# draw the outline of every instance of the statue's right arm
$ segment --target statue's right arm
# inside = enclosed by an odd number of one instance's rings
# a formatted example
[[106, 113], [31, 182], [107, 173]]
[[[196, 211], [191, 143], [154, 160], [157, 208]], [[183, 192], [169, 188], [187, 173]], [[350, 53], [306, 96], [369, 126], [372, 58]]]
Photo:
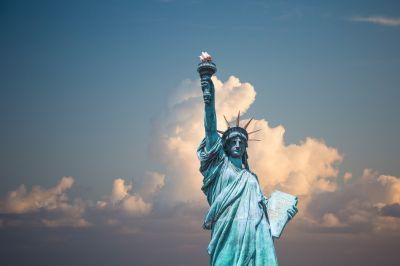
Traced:
[[206, 140], [206, 150], [210, 150], [215, 143], [219, 137], [217, 131], [217, 124], [215, 106], [215, 94], [214, 85], [211, 78], [201, 78], [201, 85], [203, 92], [203, 98], [205, 106], [204, 121], [205, 132]]

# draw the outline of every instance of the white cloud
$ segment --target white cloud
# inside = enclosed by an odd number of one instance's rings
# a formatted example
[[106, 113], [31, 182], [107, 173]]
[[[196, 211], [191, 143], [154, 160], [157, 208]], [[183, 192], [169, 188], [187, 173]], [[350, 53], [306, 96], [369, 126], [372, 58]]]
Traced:
[[[336, 148], [328, 146], [323, 140], [309, 137], [297, 144], [286, 144], [284, 138], [285, 130], [282, 124], [272, 128], [265, 119], [259, 118], [250, 124], [248, 131], [262, 129], [251, 137], [263, 140], [259, 142], [250, 142], [248, 150], [250, 167], [258, 176], [264, 191], [268, 196], [276, 188], [299, 196], [299, 213], [297, 217], [298, 223], [316, 228], [332, 229], [343, 232], [368, 231], [378, 228], [391, 228], [382, 226], [382, 221], [388, 221], [388, 217], [384, 218], [376, 205], [382, 203], [382, 208], [399, 202], [400, 192], [398, 177], [379, 175], [367, 169], [361, 178], [354, 178], [351, 173], [346, 172], [340, 178], [338, 166], [343, 159]], [[162, 201], [174, 204], [181, 202], [196, 202], [204, 206], [206, 202], [201, 190], [202, 177], [198, 171], [199, 163], [196, 154], [197, 147], [204, 135], [203, 120], [203, 103], [199, 81], [185, 80], [172, 95], [166, 110], [155, 122], [153, 141], [151, 145], [152, 154], [165, 165], [165, 186], [160, 195]], [[243, 115], [255, 100], [256, 92], [251, 84], [241, 82], [238, 78], [231, 76], [225, 83], [213, 77], [216, 90], [216, 105], [218, 128], [222, 130], [226, 128], [222, 115], [226, 115], [229, 120], [234, 120], [239, 109]], [[395, 205], [389, 212], [398, 212]]]
[[40, 219], [43, 225], [52, 227], [61, 226], [83, 227], [91, 225], [82, 217], [86, 206], [83, 201], [76, 199], [72, 204], [69, 200], [66, 193], [74, 184], [74, 178], [69, 176], [67, 177], [62, 177], [58, 184], [52, 188], [46, 189], [35, 185], [29, 193], [25, 185], [22, 185], [14, 191], [9, 192], [5, 199], [0, 202], [0, 212], [7, 214], [17, 214], [34, 213], [39, 211], [43, 211], [47, 213], [53, 213], [57, 217]]
[[145, 215], [150, 213], [152, 207], [153, 206], [149, 203], [144, 202], [142, 198], [139, 196], [133, 195], [129, 195], [131, 196], [126, 197], [121, 203], [122, 210], [129, 214], [138, 215]]
[[137, 216], [141, 216], [149, 214], [152, 208], [152, 204], [145, 202], [141, 196], [137, 194], [131, 194], [132, 187], [132, 183], [127, 183], [123, 178], [118, 178], [114, 180], [113, 185], [112, 192], [108, 200], [104, 201], [98, 201], [97, 204], [98, 209], [113, 209], [121, 211], [127, 214]]
[[[262, 130], [251, 136], [263, 141], [259, 142], [250, 142], [248, 151], [249, 157], [250, 169], [258, 175], [262, 187], [267, 196], [274, 190], [277, 189], [300, 196], [298, 217], [302, 217], [303, 220], [315, 223], [314, 219], [309, 218], [307, 208], [313, 194], [336, 191], [338, 187], [338, 171], [337, 164], [342, 161], [342, 157], [336, 149], [327, 145], [323, 140], [309, 137], [297, 144], [286, 144], [284, 138], [285, 130], [282, 124], [272, 128], [264, 118], [255, 118], [248, 128], [249, 132], [260, 128]], [[196, 149], [204, 135], [203, 119], [204, 107], [199, 80], [185, 80], [178, 88], [169, 101], [167, 109], [156, 121], [154, 129], [155, 135], [151, 144], [153, 155], [163, 163], [166, 169], [165, 186], [160, 196], [164, 202], [175, 204], [179, 202], [193, 202], [205, 206], [207, 202], [201, 191], [202, 177], [199, 172], [199, 164], [196, 154]], [[224, 82], [213, 76], [216, 93], [216, 106], [218, 125], [218, 129], [225, 130], [226, 126], [223, 118], [224, 114], [230, 121], [235, 119], [239, 110], [244, 115], [255, 100], [256, 92], [253, 86], [249, 83], [243, 83], [236, 77], [231, 76]], [[335, 225], [332, 214], [325, 217], [325, 225]]]
[[324, 227], [343, 227], [344, 225], [339, 220], [337, 216], [332, 213], [327, 213], [323, 215], [322, 220], [321, 226], [322, 225]]
[[[156, 120], [152, 131], [154, 135], [150, 144], [150, 149], [154, 158], [162, 162], [166, 169], [165, 176], [165, 185], [161, 193], [165, 202], [169, 202], [173, 204], [177, 202], [198, 201], [204, 200], [200, 188], [201, 187], [202, 179], [198, 170], [199, 164], [196, 153], [197, 147], [204, 135], [203, 118], [203, 103], [199, 80], [184, 80], [169, 100], [167, 109]], [[237, 78], [231, 75], [226, 82], [222, 82], [215, 77], [213, 79], [217, 96], [216, 106], [218, 117], [217, 116], [219, 129], [224, 130], [223, 115], [230, 119], [236, 116], [239, 110], [243, 113], [247, 111], [251, 104], [254, 102], [256, 93], [252, 85], [248, 83], [243, 83]]]
[[164, 175], [157, 172], [146, 172], [141, 181], [137, 189], [134, 189], [132, 182], [128, 183], [123, 178], [118, 178], [114, 180], [111, 195], [104, 200], [97, 202], [97, 209], [112, 209], [121, 211], [126, 214], [136, 216], [142, 216], [147, 215], [151, 212], [153, 205], [153, 198], [158, 191], [164, 186]]
[[263, 129], [255, 135], [263, 141], [249, 144], [249, 158], [250, 166], [258, 176], [264, 190], [270, 192], [274, 189], [278, 189], [292, 193], [298, 196], [306, 196], [316, 191], [332, 191], [336, 190], [336, 182], [331, 178], [337, 176], [338, 170], [334, 165], [343, 159], [336, 149], [328, 146], [321, 140], [312, 138], [308, 138], [298, 144], [291, 144], [287, 145], [284, 140], [285, 129], [281, 125], [273, 128], [269, 127], [268, 122], [264, 120], [259, 120], [251, 126], [249, 130]]
[[360, 22], [366, 22], [384, 26], [400, 26], [400, 18], [394, 18], [383, 16], [355, 16], [350, 19], [350, 20]]
[[[311, 194], [320, 191], [333, 191], [337, 189], [336, 178], [338, 171], [336, 164], [343, 159], [336, 149], [326, 145], [322, 139], [308, 138], [298, 144], [286, 144], [284, 140], [285, 128], [281, 125], [271, 128], [265, 119], [256, 119], [250, 125], [248, 130], [263, 129], [253, 136], [263, 140], [259, 142], [249, 142], [249, 156], [250, 168], [258, 175], [261, 184], [267, 194], [276, 188], [303, 197], [300, 203], [300, 208], [305, 208]], [[196, 153], [197, 147], [204, 135], [203, 119], [204, 107], [199, 80], [184, 80], [169, 100], [167, 108], [156, 120], [153, 130], [154, 134], [151, 149], [153, 156], [162, 162], [165, 167], [165, 186], [160, 196], [164, 202], [175, 204], [179, 202], [197, 202], [205, 206], [205, 200], [201, 190], [202, 177], [199, 172], [199, 164]], [[237, 77], [231, 76], [224, 82], [213, 76], [216, 94], [216, 107], [218, 123], [218, 129], [225, 130], [226, 126], [223, 118], [224, 114], [230, 121], [235, 119], [239, 110], [245, 114], [255, 99], [256, 93], [254, 87], [249, 83], [243, 83]]]
[[67, 201], [65, 191], [71, 188], [75, 180], [71, 177], [63, 177], [58, 184], [54, 187], [46, 190], [39, 186], [34, 186], [30, 192], [28, 192], [24, 184], [17, 189], [8, 193], [7, 197], [5, 199], [2, 203], [2, 207], [1, 211], [5, 213], [24, 213], [36, 211], [40, 209], [45, 209], [49, 210], [56, 209], [61, 205]]
[[165, 175], [157, 172], [155, 172], [147, 171], [144, 176], [140, 186], [138, 192], [143, 198], [149, 200], [149, 201], [164, 187], [165, 183]]
[[91, 226], [92, 224], [82, 217], [85, 213], [87, 207], [85, 202], [81, 201], [83, 200], [76, 199], [73, 205], [65, 204], [61, 209], [61, 215], [55, 218], [54, 217], [50, 218], [44, 218], [40, 220], [45, 226], [50, 227], [74, 227], [78, 228]]
[[[400, 203], [400, 178], [395, 176], [383, 175], [369, 169], [365, 169], [362, 175], [342, 183], [338, 183], [338, 189], [334, 192], [328, 192], [312, 196], [310, 200], [308, 218], [307, 222], [316, 226], [327, 227], [330, 223], [331, 227], [339, 227], [334, 224], [347, 228], [346, 232], [377, 232], [388, 231], [399, 234], [400, 220], [397, 216], [397, 209]], [[348, 173], [347, 176], [352, 176]]]
[[[311, 231], [330, 230], [345, 232], [361, 232], [396, 230], [400, 227], [400, 182], [398, 177], [379, 174], [367, 168], [359, 178], [347, 172], [342, 176], [338, 176], [338, 164], [343, 160], [338, 150], [327, 145], [323, 140], [309, 137], [296, 144], [286, 144], [285, 139], [285, 128], [281, 125], [272, 128], [264, 118], [257, 118], [250, 125], [248, 130], [262, 129], [251, 137], [263, 140], [259, 142], [250, 142], [248, 151], [250, 167], [258, 176], [262, 187], [267, 196], [276, 188], [299, 196], [299, 212], [295, 221], [300, 226], [306, 225]], [[102, 217], [104, 224], [129, 228], [134, 232], [138, 230], [135, 225], [131, 226], [132, 218], [149, 219], [153, 210], [164, 211], [166, 202], [171, 206], [197, 206], [198, 209], [206, 207], [206, 200], [201, 191], [202, 177], [198, 171], [199, 165], [196, 153], [197, 147], [204, 135], [203, 118], [203, 103], [199, 80], [185, 80], [172, 95], [165, 111], [155, 120], [150, 148], [152, 155], [161, 162], [165, 169], [163, 174], [156, 172], [147, 172], [140, 178], [136, 178], [133, 183], [120, 178], [114, 180], [111, 193], [102, 200], [97, 202], [94, 214]], [[74, 181], [73, 177], [63, 177], [56, 186], [46, 189], [36, 186], [30, 191], [23, 185], [8, 194], [0, 203], [0, 212], [12, 214], [37, 213], [41, 210], [59, 214], [56, 216], [40, 218], [41, 224], [47, 226], [72, 226], [79, 227], [91, 225], [83, 218], [90, 205], [78, 199], [70, 201], [65, 193], [73, 186]], [[223, 115], [232, 121], [239, 111], [244, 115], [255, 100], [256, 93], [254, 87], [249, 83], [242, 83], [238, 78], [231, 76], [224, 83], [213, 76], [216, 92], [216, 103], [218, 128], [222, 130], [226, 128]], [[2, 227], [12, 224], [18, 225], [19, 221], [10, 222], [3, 216], [0, 222]]]
[[132, 188], [132, 184], [125, 184], [125, 180], [120, 178], [114, 180], [113, 185], [111, 196], [111, 198], [110, 199], [113, 204], [116, 204], [128, 196], [130, 194], [128, 193]]
[[15, 190], [9, 192], [0, 202], [0, 212], [3, 216], [0, 223], [0, 227], [11, 226], [22, 226], [26, 225], [33, 226], [58, 227], [86, 227], [94, 224], [86, 220], [83, 216], [92, 216], [96, 223], [102, 220], [109, 221], [111, 215], [113, 220], [117, 220], [123, 216], [141, 217], [149, 214], [153, 207], [154, 198], [164, 185], [164, 175], [157, 172], [147, 172], [134, 188], [132, 182], [126, 182], [123, 178], [118, 178], [114, 180], [111, 194], [107, 196], [102, 200], [98, 201], [94, 207], [90, 200], [82, 200], [78, 198], [70, 200], [67, 195], [68, 190], [72, 187], [75, 181], [73, 177], [64, 177], [53, 187], [46, 189], [39, 186], [34, 186], [29, 192], [25, 185], [21, 185]]

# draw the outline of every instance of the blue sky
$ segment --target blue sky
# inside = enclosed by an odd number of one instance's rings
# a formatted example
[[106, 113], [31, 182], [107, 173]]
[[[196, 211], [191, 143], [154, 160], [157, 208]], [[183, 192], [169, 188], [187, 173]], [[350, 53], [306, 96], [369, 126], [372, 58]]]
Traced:
[[[351, 21], [352, 16], [369, 16], [377, 14], [396, 17], [398, 8], [396, 2], [379, 3], [370, 1], [322, 4], [317, 1], [257, 1], [241, 2], [173, 1], [169, 2], [145, 1], [89, 2], [30, 3], [17, 1], [2, 3], [2, 62], [0, 66], [4, 76], [1, 83], [3, 93], [1, 119], [5, 141], [2, 155], [3, 167], [2, 179], [6, 182], [2, 188], [7, 190], [26, 180], [45, 179], [68, 174], [88, 179], [99, 178], [103, 181], [116, 175], [130, 175], [148, 160], [142, 154], [146, 149], [151, 118], [159, 112], [169, 91], [185, 78], [196, 78], [195, 67], [199, 51], [208, 50], [217, 60], [220, 78], [236, 75], [255, 86], [258, 97], [250, 113], [266, 116], [272, 124], [283, 124], [288, 128], [286, 137], [289, 142], [296, 142], [309, 135], [323, 139], [347, 155], [348, 170], [361, 171], [365, 166], [392, 173], [399, 173], [398, 161], [400, 148], [396, 137], [400, 130], [396, 103], [399, 96], [399, 28]], [[106, 165], [111, 166], [100, 170], [88, 170]]]
[[366, 167], [384, 174], [400, 177], [400, 126], [398, 101], [400, 97], [400, 4], [396, 1], [172, 1], [1, 1], [0, 6], [0, 74], [0, 123], [0, 195], [4, 195], [21, 184], [47, 187], [54, 186], [62, 176], [74, 176], [76, 185], [72, 194], [85, 194], [87, 199], [95, 201], [109, 192], [113, 179], [120, 177], [131, 179], [150, 170], [163, 172], [167, 166], [149, 155], [154, 124], [165, 110], [168, 98], [184, 79], [196, 80], [198, 76], [196, 69], [199, 53], [205, 49], [213, 56], [218, 67], [218, 78], [223, 81], [233, 75], [254, 86], [257, 96], [246, 115], [267, 119], [272, 127], [284, 125], [286, 143], [298, 143], [308, 137], [324, 140], [327, 145], [334, 147], [344, 156], [339, 173], [351, 172], [355, 176], [361, 176]]

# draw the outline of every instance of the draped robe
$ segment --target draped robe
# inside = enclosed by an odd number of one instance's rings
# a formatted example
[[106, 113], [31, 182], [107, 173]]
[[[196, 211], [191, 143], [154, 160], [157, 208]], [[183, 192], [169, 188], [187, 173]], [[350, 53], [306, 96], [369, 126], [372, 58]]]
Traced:
[[206, 150], [205, 138], [198, 147], [197, 153], [201, 164], [200, 171], [204, 177], [203, 182], [202, 190], [205, 194], [210, 207], [205, 217], [203, 228], [211, 230], [211, 239], [207, 250], [210, 257], [210, 265], [221, 266], [247, 265], [262, 266], [273, 266], [277, 265], [277, 260], [269, 224], [265, 212], [265, 198], [260, 187], [257, 176], [246, 169], [240, 169], [231, 163], [223, 148], [222, 140], [220, 137], [210, 149]]

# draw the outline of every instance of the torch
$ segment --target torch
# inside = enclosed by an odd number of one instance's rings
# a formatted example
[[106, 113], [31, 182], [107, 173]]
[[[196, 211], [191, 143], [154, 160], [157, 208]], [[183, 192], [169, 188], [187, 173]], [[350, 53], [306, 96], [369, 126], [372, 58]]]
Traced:
[[211, 78], [212, 75], [216, 73], [217, 69], [215, 63], [212, 62], [212, 57], [206, 52], [202, 52], [202, 53], [199, 57], [201, 62], [198, 65], [197, 71], [198, 71], [202, 80]]
[[212, 61], [212, 59], [210, 55], [206, 52], [202, 52], [202, 53], [199, 57], [201, 62], [198, 65], [197, 72], [198, 70], [201, 80], [202, 88], [203, 92], [203, 96], [204, 100], [207, 105], [210, 103], [213, 93], [214, 88], [213, 84], [211, 80], [212, 75], [216, 73], [217, 69], [215, 64]]

